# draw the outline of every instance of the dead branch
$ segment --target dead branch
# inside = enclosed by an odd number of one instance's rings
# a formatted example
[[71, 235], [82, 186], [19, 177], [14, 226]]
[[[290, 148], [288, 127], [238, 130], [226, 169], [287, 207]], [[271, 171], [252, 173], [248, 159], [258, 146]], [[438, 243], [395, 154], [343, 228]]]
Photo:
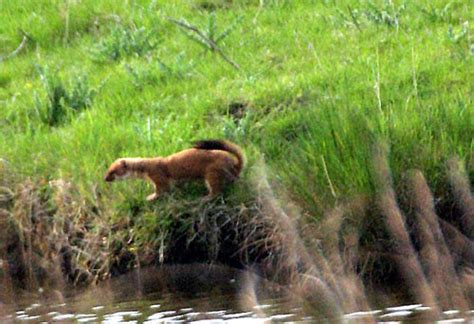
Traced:
[[173, 23], [179, 26], [189, 30], [197, 34], [201, 39], [205, 41], [212, 50], [216, 52], [228, 63], [233, 66], [236, 70], [240, 70], [240, 66], [229, 58], [223, 52], [212, 39], [209, 38], [205, 35], [195, 26], [179, 20], [174, 19], [169, 17], [168, 20]]

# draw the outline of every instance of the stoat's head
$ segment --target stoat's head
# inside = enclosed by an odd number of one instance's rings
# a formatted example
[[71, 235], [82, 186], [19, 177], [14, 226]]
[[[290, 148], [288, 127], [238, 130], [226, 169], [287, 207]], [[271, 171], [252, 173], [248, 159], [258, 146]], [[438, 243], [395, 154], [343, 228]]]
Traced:
[[105, 181], [110, 182], [117, 180], [122, 180], [128, 178], [131, 173], [130, 167], [125, 159], [119, 159], [112, 163], [107, 172], [104, 179]]

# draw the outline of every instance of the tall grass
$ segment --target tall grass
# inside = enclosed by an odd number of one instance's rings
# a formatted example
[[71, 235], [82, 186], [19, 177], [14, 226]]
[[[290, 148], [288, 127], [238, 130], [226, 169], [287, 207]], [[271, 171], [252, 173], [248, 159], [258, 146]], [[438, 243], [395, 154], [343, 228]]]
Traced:
[[[142, 206], [147, 186], [141, 181], [108, 186], [101, 180], [108, 163], [120, 156], [147, 156], [166, 155], [189, 146], [189, 142], [200, 138], [229, 137], [243, 146], [251, 166], [255, 152], [261, 152], [271, 168], [273, 180], [283, 184], [291, 197], [316, 219], [330, 206], [348, 197], [376, 191], [369, 167], [373, 145], [382, 142], [388, 144], [395, 182], [406, 169], [415, 168], [422, 171], [435, 192], [442, 192], [446, 186], [441, 171], [450, 156], [456, 155], [467, 164], [467, 174], [473, 179], [473, 145], [474, 121], [473, 96], [472, 8], [466, 1], [349, 1], [347, 6], [327, 1], [223, 1], [209, 7], [200, 1], [147, 2], [81, 1], [68, 4], [46, 2], [37, 7], [28, 1], [5, 5], [0, 14], [0, 32], [6, 53], [13, 51], [23, 36], [17, 30], [23, 30], [33, 39], [24, 50], [13, 58], [0, 63], [0, 158], [8, 162], [8, 173], [14, 174], [18, 181], [62, 178], [73, 182], [85, 200], [96, 201], [95, 192], [107, 196], [109, 213], [118, 219], [135, 205]], [[239, 71], [189, 39], [180, 26], [169, 21], [169, 17], [207, 27], [207, 33], [239, 67]], [[37, 64], [56, 68], [65, 81], [49, 82], [45, 88], [53, 94], [40, 105], [46, 114], [36, 114], [34, 94], [44, 90], [44, 80], [32, 71]], [[66, 123], [57, 115], [76, 105], [84, 108]], [[231, 108], [242, 103], [239, 117], [232, 116]], [[84, 79], [77, 79], [76, 75], [87, 75], [87, 87]], [[44, 123], [63, 127], [41, 127]]]

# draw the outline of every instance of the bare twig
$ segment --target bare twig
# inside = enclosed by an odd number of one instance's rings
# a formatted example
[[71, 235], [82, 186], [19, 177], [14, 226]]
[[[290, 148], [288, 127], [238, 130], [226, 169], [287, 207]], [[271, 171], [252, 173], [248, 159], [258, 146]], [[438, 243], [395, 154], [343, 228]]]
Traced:
[[197, 34], [201, 39], [205, 41], [209, 48], [216, 52], [227, 62], [235, 68], [235, 69], [240, 70], [240, 66], [229, 58], [223, 52], [212, 39], [209, 38], [205, 35], [195, 26], [187, 23], [183, 21], [168, 17], [167, 19], [171, 22], [179, 26], [189, 30]]
[[355, 16], [353, 11], [350, 5], [348, 5], [348, 10], [354, 24], [359, 31], [361, 31], [361, 29], [358, 21], [356, 16]]
[[24, 48], [28, 39], [29, 38], [25, 35], [24, 35], [22, 40], [18, 47], [12, 52], [6, 56], [0, 57], [0, 62], [2, 62], [15, 56]]

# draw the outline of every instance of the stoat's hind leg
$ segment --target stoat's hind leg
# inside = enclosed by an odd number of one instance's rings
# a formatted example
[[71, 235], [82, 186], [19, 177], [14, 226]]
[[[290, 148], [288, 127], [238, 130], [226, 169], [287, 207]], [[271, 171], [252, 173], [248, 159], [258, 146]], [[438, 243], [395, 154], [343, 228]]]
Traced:
[[206, 171], [205, 178], [205, 183], [208, 190], [208, 194], [205, 198], [206, 201], [214, 198], [221, 193], [225, 185], [235, 180], [235, 176], [229, 172], [230, 171], [220, 165], [215, 166], [211, 167]]

